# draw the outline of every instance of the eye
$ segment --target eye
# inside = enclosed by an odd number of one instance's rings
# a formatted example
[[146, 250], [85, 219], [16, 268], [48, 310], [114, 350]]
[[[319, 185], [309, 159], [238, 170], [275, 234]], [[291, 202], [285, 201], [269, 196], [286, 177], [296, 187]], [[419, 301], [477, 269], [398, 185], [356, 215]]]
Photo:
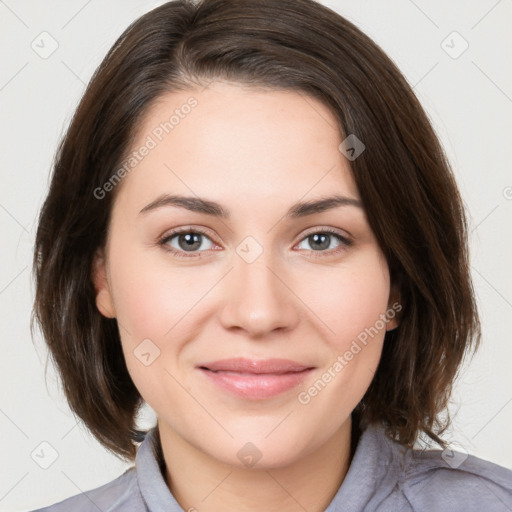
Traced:
[[203, 252], [211, 247], [204, 247], [203, 239], [211, 240], [205, 232], [196, 229], [184, 228], [186, 229], [177, 230], [172, 232], [159, 241], [159, 244], [163, 246], [167, 250], [179, 257], [200, 257], [202, 254], [195, 254], [199, 249], [203, 249], [199, 252]]
[[[213, 243], [207, 233], [199, 229], [183, 228], [165, 235], [158, 243], [165, 249], [178, 257], [201, 257], [203, 252], [208, 251]], [[311, 232], [301, 240], [300, 244], [307, 242], [313, 249], [307, 249], [313, 257], [327, 257], [345, 250], [352, 245], [352, 241], [335, 231], [329, 228]], [[338, 246], [333, 249], [331, 246], [333, 240], [338, 241]], [[204, 242], [206, 239], [210, 244], [206, 243], [206, 248]]]
[[[327, 228], [320, 231], [311, 232], [307, 236], [303, 238], [299, 245], [305, 242], [307, 242], [310, 247], [314, 248], [309, 250], [309, 251], [313, 257], [331, 256], [345, 250], [352, 245], [352, 241], [332, 229]], [[331, 249], [331, 243], [336, 239], [339, 243], [337, 247]]]

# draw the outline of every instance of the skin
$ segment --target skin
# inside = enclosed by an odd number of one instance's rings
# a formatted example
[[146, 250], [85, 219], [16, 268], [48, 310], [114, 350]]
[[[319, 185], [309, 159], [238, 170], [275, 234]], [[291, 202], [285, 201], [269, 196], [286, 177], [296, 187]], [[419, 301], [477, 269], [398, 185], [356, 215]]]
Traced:
[[[130, 375], [143, 398], [156, 412], [166, 466], [165, 478], [171, 491], [184, 510], [323, 511], [335, 495], [349, 468], [351, 413], [368, 388], [379, 361], [386, 329], [396, 328], [396, 319], [390, 322], [307, 404], [301, 404], [296, 396], [319, 379], [365, 328], [372, 327], [393, 303], [388, 266], [369, 225], [363, 208], [348, 205], [294, 220], [282, 217], [293, 203], [338, 194], [355, 199], [360, 197], [347, 160], [337, 148], [342, 140], [333, 112], [317, 100], [296, 92], [255, 89], [217, 80], [208, 87], [165, 94], [146, 114], [132, 148], [139, 148], [159, 124], [192, 95], [199, 104], [123, 179], [114, 204], [106, 247], [98, 253], [93, 273], [99, 312], [118, 320], [125, 359]], [[316, 368], [302, 385], [275, 397], [257, 401], [236, 397], [213, 385], [196, 367], [198, 363], [232, 357], [287, 358]], [[221, 219], [169, 205], [140, 215], [141, 210], [163, 193], [202, 197], [219, 202], [232, 213], [232, 219]], [[186, 256], [175, 256], [157, 241], [180, 227], [206, 230], [200, 248], [186, 253], [178, 235], [166, 243]], [[160, 355], [147, 367], [133, 353], [145, 338], [159, 348]], [[264, 251], [250, 264], [235, 249], [250, 235]], [[332, 235], [319, 251], [309, 236], [329, 227], [353, 242], [349, 247]], [[236, 454], [249, 441], [261, 452], [261, 459], [252, 467], [244, 466]]]

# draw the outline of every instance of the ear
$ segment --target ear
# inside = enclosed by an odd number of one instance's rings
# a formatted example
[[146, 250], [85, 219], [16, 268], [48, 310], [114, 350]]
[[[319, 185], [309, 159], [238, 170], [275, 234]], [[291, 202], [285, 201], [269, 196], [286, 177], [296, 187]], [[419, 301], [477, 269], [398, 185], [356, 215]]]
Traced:
[[108, 318], [115, 318], [116, 316], [110, 285], [107, 278], [106, 260], [103, 248], [101, 248], [96, 251], [92, 266], [92, 278], [96, 294], [96, 306], [102, 315]]
[[389, 319], [388, 323], [387, 321], [386, 331], [390, 331], [395, 329], [399, 326], [400, 322], [402, 307], [400, 294], [398, 286], [396, 283], [392, 283], [389, 298], [388, 307], [387, 311], [389, 312], [387, 315]]

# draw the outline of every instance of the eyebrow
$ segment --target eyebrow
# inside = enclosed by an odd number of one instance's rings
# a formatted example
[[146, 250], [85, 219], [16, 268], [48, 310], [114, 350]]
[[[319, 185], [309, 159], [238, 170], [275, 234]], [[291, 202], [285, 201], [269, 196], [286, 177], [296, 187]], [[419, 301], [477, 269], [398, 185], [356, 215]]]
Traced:
[[[197, 197], [163, 194], [157, 198], [142, 209], [138, 214], [146, 214], [159, 208], [171, 206], [183, 208], [191, 211], [225, 219], [231, 219], [231, 214], [228, 210], [217, 202]], [[353, 206], [363, 209], [361, 201], [356, 199], [339, 195], [334, 195], [319, 199], [295, 203], [288, 210], [284, 217], [295, 219], [323, 212], [341, 206]]]

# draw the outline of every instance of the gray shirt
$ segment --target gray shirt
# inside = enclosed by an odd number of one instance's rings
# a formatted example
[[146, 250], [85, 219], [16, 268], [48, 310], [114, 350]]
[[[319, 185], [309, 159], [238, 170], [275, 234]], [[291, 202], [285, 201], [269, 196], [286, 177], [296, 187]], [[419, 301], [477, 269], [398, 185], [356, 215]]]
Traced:
[[[359, 439], [353, 459], [343, 482], [325, 512], [425, 512], [429, 511], [442, 512], [512, 512], [512, 470], [503, 467], [476, 457], [457, 452], [434, 450], [406, 450], [403, 446], [387, 437], [382, 427], [374, 425], [365, 429]], [[148, 433], [138, 449], [134, 466], [109, 483], [34, 512], [154, 512], [184, 512], [168, 488], [164, 478], [156, 427]]]

